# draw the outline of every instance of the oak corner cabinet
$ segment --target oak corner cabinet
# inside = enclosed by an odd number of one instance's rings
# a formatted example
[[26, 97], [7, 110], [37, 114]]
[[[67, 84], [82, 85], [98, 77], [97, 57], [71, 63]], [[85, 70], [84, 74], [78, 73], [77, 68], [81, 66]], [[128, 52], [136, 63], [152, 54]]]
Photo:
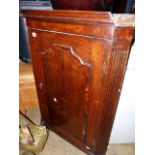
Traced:
[[76, 11], [53, 10], [24, 10], [21, 12], [26, 19], [28, 29], [30, 48], [34, 73], [42, 120], [50, 129], [89, 155], [105, 155], [108, 144], [111, 131], [114, 120], [120, 94], [129, 54], [134, 32], [134, 15], [119, 15], [106, 12]]

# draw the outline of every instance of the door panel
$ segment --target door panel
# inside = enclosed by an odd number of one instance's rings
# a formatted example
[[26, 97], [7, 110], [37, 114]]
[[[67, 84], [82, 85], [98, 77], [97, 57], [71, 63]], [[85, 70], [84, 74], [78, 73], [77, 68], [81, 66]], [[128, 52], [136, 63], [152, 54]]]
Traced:
[[105, 46], [105, 42], [101, 40], [94, 39], [90, 37], [80, 36], [72, 34], [67, 34], [37, 30], [34, 31], [38, 34], [38, 39], [37, 43], [40, 49], [35, 51], [36, 55], [34, 59], [38, 57], [39, 59], [40, 68], [44, 87], [44, 93], [46, 97], [46, 101], [40, 103], [42, 107], [48, 107], [48, 112], [41, 115], [45, 116], [48, 114], [48, 119], [46, 119], [47, 122], [52, 128], [70, 139], [83, 143], [87, 144], [92, 143], [94, 135], [96, 134], [96, 120], [98, 116], [98, 111], [100, 108], [100, 98], [101, 94], [100, 90], [102, 83], [103, 69], [102, 65], [106, 58], [109, 47]]
[[[54, 34], [53, 37], [51, 32], [49, 37], [48, 33], [43, 32], [41, 35], [42, 40], [40, 40], [40, 44], [43, 40], [47, 40], [46, 44], [42, 43], [41, 46], [44, 46], [43, 50], [39, 52], [41, 59], [42, 63], [42, 67], [47, 95], [47, 99], [50, 117], [51, 126], [56, 127], [63, 131], [63, 133], [67, 133], [71, 136], [82, 141], [84, 141], [86, 134], [88, 106], [89, 104], [89, 92], [90, 86], [91, 68], [92, 64], [89, 61], [89, 54], [85, 55], [84, 51], [83, 52], [84, 54], [79, 54], [79, 49], [76, 48], [80, 42], [81, 46], [82, 43], [75, 39], [73, 43], [69, 43], [65, 40], [71, 39], [73, 38], [68, 37], [68, 39], [63, 40], [63, 37], [59, 38], [59, 35], [56, 35], [57, 39], [54, 39]], [[87, 57], [87, 61], [83, 57]], [[86, 38], [85, 41], [86, 43]]]

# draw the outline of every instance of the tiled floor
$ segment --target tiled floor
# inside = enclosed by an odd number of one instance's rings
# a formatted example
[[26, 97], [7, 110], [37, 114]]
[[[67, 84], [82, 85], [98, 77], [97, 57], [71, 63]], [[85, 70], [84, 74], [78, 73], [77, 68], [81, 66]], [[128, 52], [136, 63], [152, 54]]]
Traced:
[[[49, 136], [46, 144], [42, 152], [37, 155], [86, 155], [86, 154], [69, 143], [60, 137], [58, 136], [54, 133], [50, 131], [49, 134]], [[134, 144], [110, 144], [107, 151], [106, 155], [134, 155], [135, 149]], [[33, 109], [28, 111], [27, 110], [27, 115], [31, 120], [37, 124], [39, 124], [40, 120], [40, 113], [38, 109]], [[21, 125], [26, 123], [24, 119], [20, 116], [20, 123]]]

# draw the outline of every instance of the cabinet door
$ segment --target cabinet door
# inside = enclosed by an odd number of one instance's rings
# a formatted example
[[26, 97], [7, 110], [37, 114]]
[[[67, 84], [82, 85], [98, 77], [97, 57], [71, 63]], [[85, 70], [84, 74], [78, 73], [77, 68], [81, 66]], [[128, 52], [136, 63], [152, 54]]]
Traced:
[[[104, 46], [103, 41], [96, 40], [92, 38], [82, 36], [67, 34], [60, 33], [35, 30], [30, 34], [38, 34], [31, 39], [32, 49], [32, 59], [36, 62], [32, 62], [35, 66], [37, 61], [39, 65], [34, 67], [35, 68], [41, 68], [40, 74], [42, 74], [42, 82], [45, 89], [44, 95], [46, 96], [46, 101], [41, 101], [41, 108], [47, 106], [48, 110], [48, 124], [54, 129], [65, 136], [67, 136], [81, 142], [85, 142], [87, 140], [87, 136], [89, 131], [88, 127], [91, 127], [95, 129], [95, 121], [91, 122], [96, 118], [97, 112], [96, 110], [99, 103], [100, 97], [100, 89], [102, 81], [103, 67], [103, 62], [106, 54], [103, 49]], [[47, 112], [41, 109], [43, 117]], [[90, 128], [90, 134], [94, 134], [94, 130]], [[90, 121], [91, 125], [88, 123]], [[37, 70], [37, 74], [39, 74]]]

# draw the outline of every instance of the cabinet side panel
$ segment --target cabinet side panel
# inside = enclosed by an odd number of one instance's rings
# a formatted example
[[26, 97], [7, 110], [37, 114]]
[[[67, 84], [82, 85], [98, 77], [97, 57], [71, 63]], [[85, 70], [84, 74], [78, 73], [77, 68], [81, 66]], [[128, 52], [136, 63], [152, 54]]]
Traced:
[[112, 47], [112, 51], [111, 51], [109, 60], [105, 73], [105, 77], [104, 77], [102, 86], [101, 91], [101, 105], [98, 117], [98, 129], [97, 129], [95, 137], [96, 141], [96, 145], [95, 152], [106, 152], [107, 147], [108, 145], [111, 132], [116, 112], [120, 94], [124, 77], [127, 63], [129, 54], [131, 41], [129, 40], [115, 40]]

